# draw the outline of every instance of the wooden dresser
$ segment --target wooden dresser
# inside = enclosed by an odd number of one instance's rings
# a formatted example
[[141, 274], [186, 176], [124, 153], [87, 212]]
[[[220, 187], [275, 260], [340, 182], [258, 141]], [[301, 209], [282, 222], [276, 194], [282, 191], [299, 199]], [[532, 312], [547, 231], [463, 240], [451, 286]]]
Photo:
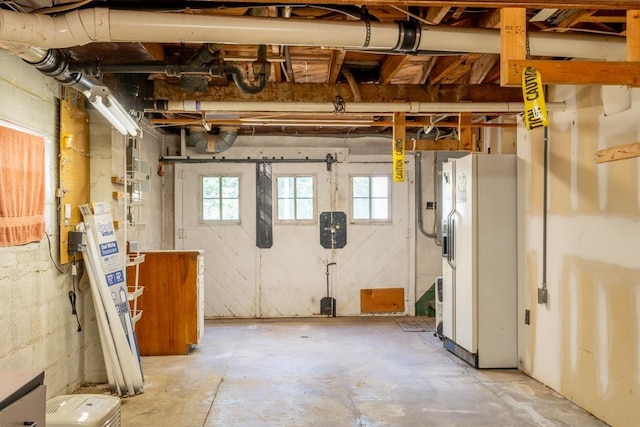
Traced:
[[[144, 291], [138, 299], [137, 309], [142, 311], [142, 316], [135, 326], [140, 355], [144, 356], [157, 355], [176, 355], [187, 354], [194, 345], [198, 344], [203, 332], [204, 325], [203, 262], [203, 251], [158, 251], [142, 252], [145, 256], [144, 262], [139, 265], [139, 284], [144, 287]], [[135, 276], [135, 267], [129, 267], [127, 271], [128, 282], [131, 287]]]

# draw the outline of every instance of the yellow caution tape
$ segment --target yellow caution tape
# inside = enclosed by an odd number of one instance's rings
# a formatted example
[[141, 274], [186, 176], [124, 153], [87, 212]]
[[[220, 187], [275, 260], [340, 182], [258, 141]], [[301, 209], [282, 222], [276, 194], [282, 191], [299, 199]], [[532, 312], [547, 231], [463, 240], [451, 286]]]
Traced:
[[404, 182], [405, 178], [405, 142], [403, 138], [398, 138], [394, 140], [393, 151], [393, 174], [394, 182]]
[[541, 76], [537, 69], [530, 67], [523, 68], [522, 79], [522, 86], [524, 101], [524, 115], [525, 125], [528, 130], [540, 127], [548, 127], [549, 121], [544, 96]]

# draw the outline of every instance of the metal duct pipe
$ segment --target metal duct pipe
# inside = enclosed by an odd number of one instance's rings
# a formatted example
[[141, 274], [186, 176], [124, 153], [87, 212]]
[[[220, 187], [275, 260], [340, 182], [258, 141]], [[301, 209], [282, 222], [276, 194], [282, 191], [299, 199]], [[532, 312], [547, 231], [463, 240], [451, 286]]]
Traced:
[[[347, 102], [345, 106], [345, 113], [382, 113], [403, 112], [416, 114], [421, 113], [469, 112], [476, 113], [504, 113], [511, 112], [518, 113], [524, 111], [524, 102], [488, 102], [472, 103], [462, 102], [458, 103], [452, 102], [447, 103], [441, 102], [401, 102], [361, 103]], [[165, 101], [157, 100], [150, 106], [149, 110], [170, 111], [177, 111], [238, 112], [308, 112], [331, 113], [335, 112], [335, 105], [331, 102], [225, 102], [203, 101]], [[565, 111], [566, 105], [562, 102], [550, 102], [545, 105], [549, 111]]]
[[219, 134], [211, 134], [205, 131], [200, 131], [192, 132], [187, 136], [186, 140], [188, 144], [194, 146], [199, 151], [203, 153], [212, 153], [216, 154], [225, 151], [232, 146], [237, 138], [237, 129], [230, 127], [221, 127]]
[[63, 51], [55, 49], [41, 49], [19, 44], [0, 42], [0, 47], [21, 58], [26, 62], [33, 66], [43, 74], [53, 78], [60, 82], [64, 86], [68, 86], [73, 87], [81, 92], [89, 91], [95, 86], [101, 84], [92, 77], [80, 72], [76, 72], [70, 69], [68, 59]]
[[[47, 48], [65, 48], [96, 42], [149, 42], [166, 43], [189, 42], [243, 44], [265, 44], [307, 46], [322, 46], [348, 49], [410, 52], [427, 52], [432, 51], [491, 53], [500, 53], [500, 35], [498, 30], [432, 26], [422, 27], [414, 21], [399, 21], [394, 24], [368, 21], [339, 21], [280, 18], [196, 15], [173, 13], [130, 11], [95, 8], [76, 10], [55, 17], [39, 14], [27, 14], [0, 9], [0, 40]], [[626, 41], [619, 37], [531, 32], [529, 36], [530, 55], [607, 60], [624, 60], [626, 56]]]

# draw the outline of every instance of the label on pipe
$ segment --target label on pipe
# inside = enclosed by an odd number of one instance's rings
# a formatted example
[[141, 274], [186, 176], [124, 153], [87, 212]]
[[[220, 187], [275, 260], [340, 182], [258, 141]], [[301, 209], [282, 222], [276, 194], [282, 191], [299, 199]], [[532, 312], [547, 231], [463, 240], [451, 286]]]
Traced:
[[404, 182], [405, 178], [405, 142], [403, 138], [397, 138], [394, 140], [393, 151], [393, 174], [394, 182]]
[[537, 69], [530, 67], [523, 68], [522, 79], [522, 86], [524, 102], [524, 117], [525, 125], [528, 130], [534, 129], [540, 127], [546, 127], [549, 123], [547, 111], [545, 102], [541, 76]]

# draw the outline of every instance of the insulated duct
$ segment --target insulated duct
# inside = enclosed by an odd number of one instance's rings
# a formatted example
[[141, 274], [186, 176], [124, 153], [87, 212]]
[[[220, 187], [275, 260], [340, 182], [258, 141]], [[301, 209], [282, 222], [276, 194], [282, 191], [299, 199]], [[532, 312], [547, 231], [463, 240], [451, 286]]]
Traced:
[[[129, 42], [174, 43], [189, 42], [261, 45], [319, 46], [358, 50], [373, 50], [389, 52], [451, 52], [500, 53], [500, 35], [499, 30], [435, 26], [422, 26], [414, 21], [399, 21], [395, 23], [372, 22], [368, 20], [354, 21], [341, 21], [235, 16], [219, 16], [116, 10], [95, 8], [72, 11], [55, 17], [39, 14], [28, 14], [0, 9], [0, 40], [44, 48], [68, 48], [93, 42]], [[626, 59], [626, 40], [620, 37], [555, 33], [532, 32], [528, 34], [530, 55], [621, 61]]]
[[218, 134], [211, 134], [205, 131], [191, 131], [186, 138], [187, 145], [196, 147], [194, 148], [203, 153], [211, 153], [216, 154], [225, 151], [232, 146], [237, 138], [237, 129], [230, 127], [221, 127]]

